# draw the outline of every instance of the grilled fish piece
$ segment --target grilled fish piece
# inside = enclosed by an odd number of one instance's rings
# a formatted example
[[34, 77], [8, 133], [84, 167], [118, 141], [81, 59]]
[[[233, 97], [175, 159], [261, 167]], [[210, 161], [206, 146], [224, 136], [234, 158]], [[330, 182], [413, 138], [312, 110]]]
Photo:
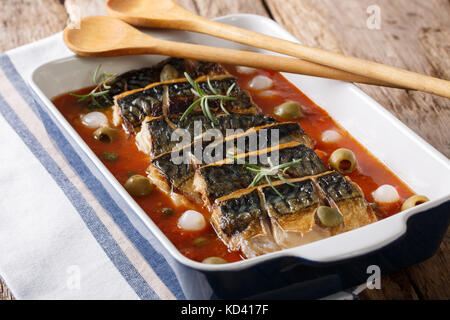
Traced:
[[[183, 123], [179, 123], [179, 118], [172, 118], [169, 120], [163, 117], [147, 117], [144, 121], [141, 130], [136, 136], [136, 140], [139, 150], [154, 157], [181, 147], [179, 140], [185, 133], [189, 133], [189, 140], [182, 143], [186, 146], [190, 144], [209, 129], [217, 129], [223, 137], [234, 134], [238, 129], [244, 132], [251, 128], [276, 123], [276, 119], [260, 114], [234, 114], [226, 115], [224, 114], [217, 116], [218, 125], [214, 125], [202, 114], [195, 114], [187, 118]], [[187, 131], [179, 131], [175, 133], [177, 125], [180, 129], [184, 129]]]
[[241, 250], [244, 255], [249, 258], [266, 253], [276, 251], [280, 249], [273, 239], [267, 217], [261, 202], [258, 191], [254, 188], [239, 191], [217, 200], [211, 218], [211, 222], [219, 236], [232, 251]]
[[[183, 148], [178, 149], [161, 154], [152, 159], [148, 171], [153, 174], [148, 177], [161, 189], [167, 193], [174, 190], [186, 196], [191, 200], [198, 202], [201, 200], [200, 195], [194, 190], [193, 181], [195, 170], [202, 165], [221, 160], [226, 156], [228, 148], [235, 148], [238, 146], [244, 149], [246, 154], [250, 149], [256, 150], [261, 146], [259, 138], [265, 141], [270, 139], [272, 130], [276, 130], [277, 135], [281, 132], [282, 138], [291, 137], [303, 137], [304, 133], [296, 123], [275, 123], [251, 129], [243, 133], [229, 136], [220, 141], [211, 143], [205, 140], [199, 140]], [[166, 136], [162, 141], [167, 145]]]
[[[240, 249], [248, 257], [271, 252], [277, 247], [286, 248], [302, 245], [367, 225], [377, 220], [372, 211], [366, 206], [361, 192], [358, 186], [336, 172], [327, 172], [316, 176], [286, 180], [288, 181], [275, 181], [270, 185], [262, 185], [258, 187], [238, 190], [229, 195], [216, 200], [213, 207], [212, 222], [217, 232], [226, 245], [232, 250]], [[344, 223], [337, 227], [329, 228], [320, 224], [315, 214], [320, 205], [330, 205], [337, 208], [342, 215]], [[260, 202], [256, 205], [256, 193], [258, 193]], [[248, 228], [255, 225], [259, 228]], [[252, 240], [249, 245], [248, 239]], [[277, 193], [273, 188], [277, 189]]]
[[[281, 123], [272, 123], [265, 125], [255, 127], [241, 133], [226, 136], [223, 140], [212, 143], [204, 143], [203, 147], [203, 151], [213, 155], [217, 152], [220, 152], [221, 159], [217, 160], [218, 162], [230, 154], [243, 154], [278, 146], [279, 145], [295, 141], [310, 147], [312, 146], [312, 140], [310, 136], [306, 134], [297, 122], [285, 122]], [[204, 160], [203, 163], [206, 164], [212, 163]]]
[[167, 65], [172, 66], [177, 72], [180, 78], [182, 78], [185, 71], [194, 78], [194, 79], [204, 75], [214, 76], [215, 75], [224, 75], [229, 73], [220, 65], [215, 63], [196, 61], [187, 59], [173, 58], [169, 58], [152, 67], [144, 68], [127, 72], [119, 75], [111, 85], [111, 88], [109, 93], [111, 100], [115, 96], [127, 91], [143, 88], [153, 83], [160, 82], [160, 74], [163, 68]]
[[151, 160], [151, 163], [147, 170], [148, 177], [159, 189], [167, 194], [170, 194], [176, 205], [188, 203], [191, 200], [198, 203], [202, 200], [193, 187], [193, 180], [195, 169], [193, 162], [188, 158], [192, 155], [189, 153], [177, 153], [167, 152]]
[[287, 248], [298, 246], [329, 237], [331, 234], [329, 228], [323, 228], [315, 223], [315, 216], [317, 208], [321, 205], [320, 192], [310, 177], [300, 179], [290, 179], [288, 184], [281, 181], [275, 182], [272, 185], [282, 194], [284, 198], [280, 197], [271, 186], [267, 185], [259, 188], [264, 202], [264, 207], [268, 214], [274, 239], [280, 247]]
[[[202, 198], [206, 205], [211, 205], [215, 199], [219, 198], [240, 189], [246, 188], [251, 184], [255, 177], [256, 173], [247, 169], [244, 164], [240, 163], [231, 159], [225, 159], [225, 160], [198, 168], [194, 178], [194, 184], [197, 191], [202, 194]], [[290, 178], [297, 178], [319, 174], [327, 170], [318, 156], [308, 147], [297, 142], [292, 142], [271, 148], [248, 153], [244, 155], [238, 155], [236, 158], [243, 161], [253, 163], [261, 167], [266, 167], [270, 166], [266, 159], [273, 159], [271, 164], [275, 165], [290, 162], [301, 159], [302, 161], [298, 164], [289, 168], [285, 173]], [[260, 183], [265, 183], [262, 179]]]
[[323, 196], [330, 206], [335, 208], [342, 214], [344, 222], [343, 225], [333, 228], [332, 233], [335, 234], [344, 232], [358, 228], [377, 221], [377, 219], [375, 215], [364, 199], [363, 194], [359, 186], [337, 172], [330, 172], [315, 178]]
[[[234, 86], [233, 90], [230, 92], [229, 96], [235, 98], [235, 100], [227, 101], [223, 101], [224, 105], [229, 112], [249, 112], [256, 113], [260, 109], [253, 102], [249, 93], [241, 88], [237, 84], [237, 78], [229, 75], [219, 75], [217, 76], [203, 76], [196, 79], [196, 81], [204, 92], [209, 95], [214, 95], [215, 93], [210, 90], [207, 79], [209, 78], [212, 88], [214, 88], [219, 95], [226, 95], [230, 87]], [[191, 90], [192, 88], [191, 84], [185, 80], [182, 82], [178, 82], [168, 86], [168, 98], [167, 114], [171, 115], [176, 114], [183, 114], [185, 111], [198, 97], [194, 96]], [[218, 100], [211, 99], [209, 105], [212, 110], [217, 110], [220, 106]]]
[[[174, 115], [180, 117], [193, 102], [199, 98], [193, 94], [191, 84], [185, 79], [178, 79], [165, 82], [154, 83], [144, 88], [125, 92], [115, 97], [114, 116], [116, 126], [120, 123], [120, 117], [129, 133], [138, 129], [146, 116], [151, 116], [155, 117], [164, 115], [169, 118]], [[208, 78], [205, 76], [198, 78], [196, 81], [203, 90], [209, 95], [213, 95], [216, 93], [211, 92], [207, 79], [210, 79], [210, 83], [219, 95], [225, 95], [230, 87], [235, 85], [229, 95], [236, 99], [222, 102], [227, 111], [235, 113], [255, 113], [259, 112], [259, 108], [253, 103], [249, 93], [237, 86], [237, 79], [228, 75], [221, 75]], [[211, 99], [209, 105], [210, 109], [215, 112], [220, 108], [218, 100]], [[200, 105], [193, 109], [194, 113], [201, 111]]]

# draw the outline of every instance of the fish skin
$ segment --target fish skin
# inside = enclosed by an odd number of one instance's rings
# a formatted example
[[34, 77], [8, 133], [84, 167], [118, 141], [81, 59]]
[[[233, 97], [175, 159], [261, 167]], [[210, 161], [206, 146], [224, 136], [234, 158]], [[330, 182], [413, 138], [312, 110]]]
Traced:
[[240, 190], [240, 192], [229, 197], [225, 197], [216, 202], [211, 218], [212, 224], [219, 236], [230, 249], [235, 251], [240, 250], [247, 257], [252, 257], [260, 255], [264, 253], [276, 251], [280, 249], [275, 242], [271, 233], [266, 214], [262, 206], [258, 191], [255, 189]]
[[212, 149], [217, 148], [221, 149], [225, 155], [227, 150], [234, 148], [236, 152], [243, 153], [247, 153], [265, 149], [287, 143], [296, 141], [309, 147], [313, 144], [310, 138], [303, 130], [297, 122], [283, 122], [281, 123], [271, 123], [259, 126], [256, 125], [243, 133], [239, 133], [235, 135], [227, 136], [224, 140], [203, 145], [203, 149], [208, 148]]
[[205, 132], [210, 129], [218, 129], [223, 136], [226, 136], [228, 129], [239, 129], [246, 131], [254, 126], [258, 126], [275, 123], [276, 119], [260, 114], [236, 114], [226, 115], [224, 114], [217, 116], [218, 125], [212, 125], [210, 121], [202, 114], [196, 114], [187, 118], [181, 125], [178, 118], [171, 118], [169, 121], [163, 117], [148, 117], [144, 122], [141, 132], [137, 134], [136, 138], [139, 149], [154, 157], [166, 152], [170, 152], [178, 147], [179, 141], [172, 141], [172, 135], [175, 131], [174, 127], [178, 126], [182, 129], [187, 130], [191, 139], [184, 145], [188, 145], [194, 141], [195, 128], [194, 126], [196, 122], [201, 124], [200, 132]]
[[264, 205], [269, 217], [272, 231], [275, 242], [282, 248], [288, 248], [305, 244], [328, 237], [332, 234], [328, 228], [324, 228], [316, 224], [315, 214], [317, 209], [322, 203], [319, 190], [312, 179], [308, 177], [309, 178], [295, 179], [288, 180], [290, 184], [275, 181], [274, 186], [284, 197], [283, 199], [275, 192], [271, 186], [264, 186], [259, 188], [263, 199]]
[[[145, 117], [150, 116], [155, 117], [163, 115], [167, 117], [176, 116], [180, 117], [193, 102], [199, 98], [193, 94], [191, 84], [185, 79], [178, 79], [169, 81], [152, 84], [142, 89], [128, 91], [114, 97], [115, 107], [114, 106], [115, 113], [119, 114], [128, 132], [132, 133], [137, 131]], [[250, 94], [236, 84], [230, 94], [235, 100], [222, 102], [227, 111], [231, 113], [259, 113], [259, 109], [252, 101]], [[231, 76], [221, 76], [211, 76], [210, 81], [212, 86], [220, 95], [226, 95], [228, 88], [237, 83], [237, 79]], [[210, 91], [207, 81], [208, 77], [200, 77], [196, 81], [203, 90], [209, 95], [215, 94]], [[209, 105], [211, 110], [214, 114], [218, 112], [223, 113], [219, 106], [219, 101], [210, 98]], [[198, 104], [193, 110], [193, 114], [201, 112], [201, 108]], [[208, 118], [207, 122], [212, 122]]]
[[343, 225], [333, 228], [331, 233], [336, 234], [352, 230], [369, 224], [378, 221], [372, 209], [368, 206], [363, 194], [358, 185], [353, 182], [347, 177], [343, 176], [337, 172], [332, 172], [320, 176], [315, 179], [324, 197], [331, 207], [336, 208], [341, 214], [344, 221]]
[[[194, 184], [204, 200], [206, 206], [211, 205], [216, 199], [232, 193], [237, 190], [247, 188], [252, 182], [256, 175], [256, 173], [247, 169], [244, 164], [238, 163], [229, 163], [233, 160], [227, 159], [220, 162], [204, 166], [197, 169], [194, 180]], [[256, 165], [261, 166], [268, 167], [268, 163], [261, 162], [261, 155], [265, 155], [269, 158], [276, 155], [280, 160], [279, 164], [291, 162], [295, 160], [303, 159], [300, 163], [292, 167], [286, 171], [287, 178], [297, 178], [319, 174], [327, 170], [318, 156], [308, 147], [297, 142], [290, 143], [263, 150], [236, 157], [249, 163], [251, 158], [256, 159]], [[259, 184], [267, 183], [263, 178]]]
[[263, 215], [263, 210], [261, 206], [259, 195], [256, 189], [240, 197], [223, 200], [218, 204], [223, 212], [222, 216], [220, 218], [220, 228], [224, 234], [230, 237], [237, 232], [243, 232], [253, 220], [258, 219]]
[[187, 59], [175, 58], [168, 58], [154, 66], [135, 70], [132, 70], [119, 75], [111, 85], [110, 93], [111, 99], [115, 96], [121, 94], [126, 91], [143, 88], [153, 83], [160, 82], [160, 74], [165, 65], [169, 64], [175, 68], [180, 76], [182, 78], [185, 71], [194, 78], [197, 78], [204, 75], [217, 75], [228, 74], [228, 72], [219, 64], [207, 62], [201, 62]]
[[[238, 143], [239, 138], [242, 142], [246, 142], [243, 153], [247, 153], [251, 147], [249, 142], [253, 140], [256, 144], [256, 148], [260, 145], [257, 140], [259, 131], [264, 130], [271, 137], [270, 130], [279, 130], [285, 137], [289, 135], [296, 136], [301, 128], [295, 123], [275, 123], [251, 129], [241, 134], [227, 136], [223, 140], [211, 143], [210, 141], [200, 140], [183, 148], [172, 150], [155, 157], [151, 160], [152, 165], [158, 170], [162, 179], [166, 180], [163, 186], [171, 185], [178, 191], [187, 195], [190, 200], [197, 201], [201, 196], [193, 190], [193, 180], [196, 168], [209, 163], [213, 162], [215, 156], [222, 160], [226, 153], [227, 148], [231, 146], [235, 147], [240, 146], [242, 147], [242, 143]], [[162, 142], [166, 147], [170, 142], [166, 141], [169, 135], [155, 140]], [[239, 187], [245, 188], [252, 182], [249, 180]], [[261, 139], [265, 140], [267, 134], [263, 134]], [[161, 131], [165, 134], [168, 132], [167, 128]], [[244, 176], [247, 176], [247, 172], [243, 172]], [[230, 169], [227, 165], [224, 169]], [[156, 122], [162, 119], [155, 119]], [[206, 156], [209, 153], [211, 157]], [[153, 174], [156, 171], [152, 170]], [[249, 138], [254, 137], [254, 139]]]
[[[220, 95], [226, 96], [229, 88], [234, 85], [234, 87], [229, 96], [236, 99], [232, 101], [223, 101], [223, 104], [228, 111], [233, 112], [249, 112], [256, 113], [259, 109], [253, 102], [249, 93], [241, 88], [237, 85], [237, 79], [232, 76], [219, 76], [210, 76], [210, 84], [217, 92]], [[167, 114], [171, 115], [178, 114], [183, 114], [185, 111], [198, 97], [194, 96], [191, 91], [192, 87], [190, 83], [186, 81], [173, 83], [172, 85], [168, 85], [168, 94], [169, 98], [168, 105]], [[196, 80], [200, 88], [208, 95], [214, 95], [215, 93], [211, 92], [207, 81], [207, 77], [202, 76]], [[217, 111], [220, 107], [218, 100], [211, 99], [209, 103], [210, 108]]]
[[257, 173], [247, 170], [242, 164], [229, 164], [223, 163], [218, 165], [210, 165], [199, 168], [196, 172], [194, 182], [198, 192], [202, 194], [204, 201], [207, 206], [214, 202], [214, 200], [229, 194], [237, 190], [247, 188], [249, 187]]
[[319, 194], [312, 180], [310, 179], [296, 181], [292, 180], [287, 180], [293, 185], [286, 184], [286, 183], [274, 185], [277, 189], [284, 197], [284, 200], [276, 193], [271, 186], [261, 187], [261, 191], [264, 195], [265, 202], [270, 206], [273, 213], [280, 217], [285, 217], [292, 214], [292, 211], [299, 211], [319, 205], [320, 201]]
[[350, 199], [361, 198], [362, 196], [354, 186], [354, 185], [337, 172], [333, 172], [321, 176], [316, 179], [318, 184], [323, 191], [325, 195], [331, 199], [335, 202], [338, 202]]
[[[266, 184], [257, 187], [238, 190], [226, 196], [216, 199], [214, 204], [212, 224], [230, 250], [246, 250], [246, 256], [250, 257], [272, 251], [273, 246], [255, 248], [255, 241], [253, 241], [253, 249], [243, 248], [243, 244], [248, 243], [248, 240], [261, 234], [267, 243], [274, 243], [280, 248], [289, 248], [305, 244], [358, 228], [377, 221], [377, 219], [370, 208], [366, 205], [361, 191], [358, 186], [345, 177], [336, 172], [326, 172], [318, 175], [295, 179], [287, 179], [288, 183], [281, 181], [275, 181], [271, 184], [283, 195], [283, 199], [273, 190], [272, 186]], [[321, 224], [316, 216], [316, 209], [322, 205], [329, 205], [337, 209], [343, 216], [343, 222], [340, 226], [328, 228]], [[258, 215], [245, 213], [256, 203], [256, 191], [259, 195], [260, 205]], [[269, 230], [262, 228], [253, 230], [250, 237], [246, 228], [255, 225], [271, 226]], [[244, 216], [240, 217], [243, 212]]]
[[191, 179], [194, 177], [195, 170], [188, 159], [184, 159], [189, 155], [181, 155], [183, 162], [175, 164], [172, 160], [172, 153], [168, 152], [161, 155], [157, 157], [152, 159], [151, 162], [166, 178], [170, 184], [179, 189]]

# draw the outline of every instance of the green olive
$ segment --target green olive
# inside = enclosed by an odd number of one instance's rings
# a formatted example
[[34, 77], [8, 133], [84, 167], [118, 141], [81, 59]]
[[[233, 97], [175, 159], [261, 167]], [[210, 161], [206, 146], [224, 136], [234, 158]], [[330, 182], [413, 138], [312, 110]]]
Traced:
[[413, 196], [412, 196], [406, 200], [405, 201], [402, 205], [401, 210], [402, 211], [409, 209], [421, 204], [429, 201], [429, 199], [427, 197], [419, 195], [415, 195]]
[[342, 224], [343, 220], [342, 216], [339, 212], [339, 211], [333, 208], [326, 206], [321, 206], [317, 209], [316, 213], [317, 217], [322, 225], [326, 227], [335, 227], [341, 224]]
[[174, 214], [174, 210], [172, 208], [164, 207], [166, 208], [162, 208], [160, 211], [163, 215], [170, 216]]
[[274, 114], [283, 119], [293, 120], [294, 119], [298, 119], [302, 117], [303, 117], [302, 107], [301, 107], [300, 103], [293, 101], [289, 101], [277, 106], [274, 110]]
[[329, 159], [329, 164], [331, 168], [337, 171], [342, 174], [348, 174], [354, 171], [356, 167], [357, 162], [354, 153], [348, 149], [342, 148], [334, 151], [331, 155]]
[[113, 152], [102, 152], [101, 155], [104, 160], [108, 162], [116, 162], [118, 160], [119, 156], [117, 153]]
[[167, 81], [179, 78], [179, 74], [177, 70], [171, 65], [170, 64], [166, 64], [161, 71], [160, 76], [160, 82]]
[[125, 182], [124, 186], [130, 195], [135, 196], [145, 196], [151, 193], [153, 189], [153, 186], [147, 178], [141, 175], [137, 174], [132, 176]]
[[114, 142], [116, 140], [117, 136], [117, 130], [113, 129], [109, 127], [101, 127], [96, 130], [95, 130], [93, 134], [94, 138], [95, 139], [101, 142], [108, 143]]
[[194, 238], [193, 245], [197, 247], [202, 247], [204, 246], [209, 242], [207, 238], [203, 237], [199, 237], [195, 239]]
[[225, 259], [218, 257], [208, 257], [202, 261], [202, 263], [209, 264], [224, 264], [228, 263]]

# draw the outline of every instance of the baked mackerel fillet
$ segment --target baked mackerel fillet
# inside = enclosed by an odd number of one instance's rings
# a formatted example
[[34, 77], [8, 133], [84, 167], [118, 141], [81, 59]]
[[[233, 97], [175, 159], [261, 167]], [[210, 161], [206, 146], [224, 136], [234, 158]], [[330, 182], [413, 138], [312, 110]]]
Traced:
[[[253, 114], [231, 114], [230, 115], [222, 114], [216, 117], [218, 124], [214, 125], [202, 114], [198, 114], [190, 115], [183, 123], [179, 123], [179, 117], [172, 117], [168, 119], [162, 116], [158, 117], [147, 117], [143, 122], [141, 130], [136, 136], [136, 142], [139, 150], [153, 157], [157, 156], [163, 153], [178, 149], [194, 142], [194, 138], [198, 138], [210, 129], [217, 129], [223, 137], [235, 134], [237, 130], [244, 132], [252, 128], [276, 123], [276, 119], [260, 114]], [[186, 142], [181, 140], [186, 132], [189, 136]], [[187, 131], [182, 131], [177, 129], [184, 129]]]
[[337, 172], [332, 172], [315, 178], [315, 180], [323, 196], [329, 205], [339, 210], [343, 217], [344, 223], [342, 226], [333, 229], [331, 233], [335, 234], [352, 230], [371, 223], [378, 220], [372, 210], [368, 208], [362, 192], [359, 186], [348, 178], [343, 176]]
[[196, 78], [205, 75], [213, 76], [214, 75], [224, 75], [229, 73], [219, 64], [178, 58], [169, 58], [164, 60], [156, 65], [151, 67], [134, 70], [129, 71], [118, 76], [111, 85], [109, 93], [111, 100], [115, 96], [121, 94], [126, 91], [143, 88], [151, 84], [156, 83], [161, 81], [161, 72], [165, 66], [169, 66], [176, 70], [176, 74], [179, 78], [183, 77], [184, 72], [187, 72], [191, 77]]
[[[306, 135], [297, 123], [273, 123], [250, 129], [242, 133], [228, 136], [221, 140], [212, 142], [204, 140], [199, 141], [179, 149], [173, 149], [158, 155], [151, 159], [151, 163], [147, 171], [152, 182], [159, 188], [166, 193], [177, 192], [196, 202], [201, 202], [201, 194], [194, 189], [193, 180], [196, 169], [205, 164], [213, 163], [223, 160], [231, 150], [234, 155], [236, 150], [239, 152], [235, 154], [244, 154], [250, 151], [256, 151], [262, 146], [269, 147], [274, 147], [278, 146], [277, 142], [283, 141], [287, 141], [299, 143], [310, 143], [309, 136]], [[164, 142], [159, 149], [170, 147], [170, 142], [165, 139], [155, 139]], [[272, 138], [277, 135], [277, 139]], [[141, 136], [140, 132], [137, 137]]]
[[[193, 102], [199, 98], [193, 94], [191, 84], [184, 78], [163, 82], [154, 83], [144, 88], [128, 91], [114, 97], [114, 121], [116, 125], [123, 123], [128, 132], [132, 133], [138, 131], [145, 117], [149, 116], [153, 117], [164, 116], [169, 119], [172, 115], [180, 117]], [[226, 95], [229, 88], [233, 86], [229, 96], [236, 99], [222, 102], [227, 111], [231, 113], [258, 113], [259, 109], [252, 101], [250, 94], [237, 85], [237, 79], [230, 75], [218, 75], [216, 76], [203, 76], [195, 80], [207, 95], [214, 95], [209, 86], [210, 83], [212, 87], [219, 95]], [[209, 106], [212, 111], [215, 115], [220, 108], [218, 99], [210, 101]], [[199, 105], [192, 111], [195, 113], [201, 110]]]
[[[283, 248], [289, 248], [305, 244], [367, 225], [377, 220], [373, 212], [364, 200], [362, 193], [354, 183], [336, 172], [328, 172], [321, 175], [297, 179], [291, 179], [286, 183], [282, 181], [273, 182], [273, 186], [282, 194], [283, 198], [269, 185], [263, 185], [259, 187], [240, 190], [216, 200], [211, 218], [215, 230], [230, 250], [241, 250], [247, 258], [274, 251], [276, 247]], [[328, 228], [317, 222], [316, 211], [320, 205], [329, 205], [337, 209], [343, 218], [343, 223], [339, 227]], [[260, 199], [259, 206], [246, 204], [252, 194], [252, 204], [256, 202], [256, 193]], [[249, 207], [259, 209], [252, 211]]]
[[[267, 149], [236, 156], [238, 160], [228, 159], [198, 168], [195, 173], [194, 182], [195, 189], [201, 194], [205, 205], [211, 206], [215, 200], [237, 190], [246, 188], [251, 185], [256, 175], [256, 173], [247, 169], [239, 160], [252, 163], [262, 167], [268, 167], [269, 163], [262, 160], [266, 159], [274, 159], [278, 160], [280, 164], [301, 160], [300, 163], [288, 169], [285, 174], [289, 178], [297, 178], [307, 176], [316, 175], [326, 171], [324, 164], [313, 150], [306, 146], [298, 142], [292, 142]], [[273, 160], [272, 164], [277, 165]], [[260, 182], [264, 183], [265, 179]]]
[[248, 258], [254, 257], [266, 253], [277, 251], [281, 249], [276, 243], [272, 235], [268, 218], [259, 194], [258, 189], [253, 188], [242, 190], [222, 198], [217, 201], [215, 208], [211, 216], [211, 222], [217, 233], [224, 243], [233, 251], [240, 251]]
[[265, 186], [260, 188], [260, 192], [262, 196], [265, 209], [268, 215], [274, 240], [278, 245], [284, 248], [288, 248], [301, 245], [325, 238], [331, 235], [331, 231], [327, 228], [323, 228], [316, 224], [315, 214], [317, 209], [321, 204], [320, 192], [314, 182], [311, 178], [302, 178], [300, 179], [288, 180], [290, 184], [279, 182], [274, 183], [275, 188], [284, 196], [284, 200], [279, 196], [271, 186]]

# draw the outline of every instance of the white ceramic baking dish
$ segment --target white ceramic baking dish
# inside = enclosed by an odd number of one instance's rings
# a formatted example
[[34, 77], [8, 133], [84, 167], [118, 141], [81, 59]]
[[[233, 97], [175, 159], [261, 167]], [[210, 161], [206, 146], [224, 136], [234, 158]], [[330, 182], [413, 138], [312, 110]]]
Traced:
[[[402, 212], [386, 219], [362, 228], [303, 246], [285, 250], [238, 262], [224, 265], [206, 265], [190, 260], [181, 254], [127, 193], [49, 100], [60, 94], [87, 86], [91, 82], [92, 72], [98, 64], [102, 64], [105, 71], [119, 73], [155, 64], [164, 58], [160, 56], [137, 56], [106, 58], [85, 58], [73, 56], [44, 64], [35, 69], [29, 80], [29, 84], [50, 115], [83, 156], [94, 165], [109, 186], [122, 197], [151, 232], [178, 263], [193, 270], [208, 274], [216, 272], [237, 272], [286, 257], [296, 257], [303, 261], [329, 264], [367, 255], [389, 245], [407, 233], [407, 221], [410, 217], [422, 214], [448, 203], [450, 199], [450, 161], [408, 128], [376, 102], [355, 86], [344, 82], [290, 74], [284, 74], [288, 79], [318, 105], [327, 111], [335, 120], [410, 187], [417, 193], [427, 195], [431, 201], [418, 207]], [[236, 14], [216, 19], [218, 21], [293, 41], [297, 40], [272, 20], [259, 16], [243, 14]], [[153, 30], [148, 34], [161, 38], [228, 48], [268, 52], [249, 48], [245, 46], [203, 35], [185, 32]], [[448, 213], [445, 217], [448, 225]], [[431, 234], [434, 230], [425, 230]]]

